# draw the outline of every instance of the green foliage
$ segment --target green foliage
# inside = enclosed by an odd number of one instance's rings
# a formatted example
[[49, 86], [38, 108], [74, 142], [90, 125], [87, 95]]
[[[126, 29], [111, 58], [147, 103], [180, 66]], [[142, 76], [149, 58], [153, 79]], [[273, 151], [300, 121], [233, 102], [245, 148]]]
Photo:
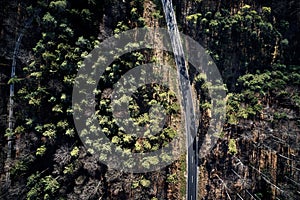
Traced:
[[144, 167], [148, 169], [152, 166], [154, 166], [158, 164], [159, 160], [156, 156], [151, 156], [153, 157], [147, 157], [143, 158], [142, 165]]
[[23, 78], [19, 78], [16, 76], [14, 77], [9, 79], [8, 83], [6, 84], [14, 84], [19, 83], [23, 80], [25, 80]]
[[58, 11], [62, 11], [66, 9], [67, 5], [67, 1], [65, 0], [61, 0], [59, 1], [51, 1], [49, 7], [52, 8], [53, 8]]
[[175, 173], [171, 174], [169, 174], [168, 173], [167, 178], [166, 182], [171, 183], [176, 183], [178, 180], [177, 174]]
[[46, 150], [47, 150], [45, 145], [43, 145], [36, 150], [36, 155], [39, 156], [43, 156], [45, 154]]
[[141, 186], [145, 187], [149, 187], [151, 183], [151, 181], [144, 178], [140, 180], [140, 182]]
[[40, 181], [44, 184], [44, 192], [49, 192], [53, 194], [58, 188], [59, 190], [59, 184], [56, 179], [55, 180], [52, 176], [48, 175], [50, 176], [47, 176]]
[[283, 119], [287, 119], [287, 114], [283, 112], [275, 112], [274, 115], [274, 119], [279, 120]]
[[48, 28], [49, 26], [49, 28], [51, 27], [55, 28], [57, 24], [57, 22], [55, 18], [48, 12], [43, 16], [42, 20], [43, 24], [44, 25]]
[[79, 154], [79, 148], [78, 147], [74, 147], [70, 153], [72, 157], [77, 157]]
[[19, 175], [19, 177], [21, 176], [27, 172], [34, 160], [33, 156], [28, 156], [24, 158], [22, 158], [16, 162], [10, 170], [11, 176], [14, 177], [18, 178]]
[[[73, 125], [72, 112], [73, 114], [71, 99], [72, 90], [77, 71], [80, 64], [85, 57], [94, 47], [94, 46], [100, 42], [96, 39], [98, 34], [98, 23], [100, 19], [92, 13], [100, 8], [97, 3], [90, 1], [82, 9], [80, 1], [76, 3], [66, 0], [52, 0], [47, 3], [44, 1], [40, 1], [28, 7], [27, 11], [40, 10], [35, 13], [34, 19], [38, 27], [35, 37], [33, 48], [33, 54], [29, 64], [23, 68], [23, 72], [24, 80], [16, 77], [9, 82], [18, 84], [22, 81], [16, 97], [19, 104], [22, 109], [16, 109], [17, 123], [17, 127], [14, 132], [18, 134], [25, 132], [32, 132], [37, 134], [37, 138], [44, 138], [46, 143], [50, 140], [51, 144], [55, 144], [57, 138], [62, 141], [74, 142], [75, 131]], [[37, 143], [33, 144], [37, 150], [35, 154], [39, 156], [43, 156], [46, 150], [45, 145], [37, 146], [41, 144]], [[50, 145], [49, 148], [54, 148]]]
[[228, 145], [228, 153], [233, 154], [234, 155], [238, 153], [238, 152], [235, 139], [230, 139]]
[[262, 12], [266, 15], [270, 15], [271, 13], [271, 8], [269, 7], [262, 7]]
[[[129, 103], [129, 108], [131, 119], [132, 120], [124, 119], [122, 123], [132, 123], [144, 130], [144, 138], [140, 139], [130, 136], [130, 133], [124, 133], [124, 130], [118, 126], [112, 116], [111, 109], [110, 100], [104, 98], [99, 100], [99, 106], [98, 119], [103, 131], [111, 140], [111, 142], [124, 149], [128, 149], [134, 152], [144, 152], [157, 150], [165, 145], [175, 137], [177, 136], [177, 132], [167, 124], [163, 127], [159, 127], [159, 122], [164, 119], [159, 119], [158, 116], [150, 114], [150, 107], [152, 113], [159, 112], [163, 109], [165, 110], [168, 116], [175, 116], [179, 114], [180, 106], [177, 101], [175, 94], [166, 88], [155, 84], [141, 86], [131, 97], [126, 95], [121, 95], [118, 99], [114, 100], [114, 106], [116, 110], [120, 107], [124, 107], [126, 103]], [[102, 79], [111, 84], [115, 79], [116, 73], [121, 73], [117, 63], [112, 66], [107, 68], [107, 75], [112, 77], [112, 79]], [[144, 54], [133, 52], [132, 55], [135, 64], [141, 64], [144, 59]], [[135, 77], [133, 77], [126, 82], [130, 85], [135, 83]], [[151, 164], [148, 159], [143, 165], [150, 168]], [[122, 66], [130, 64], [128, 62], [124, 62]], [[122, 91], [123, 88], [118, 88]]]
[[235, 95], [231, 93], [230, 92], [227, 96], [227, 104], [226, 109], [227, 123], [232, 124], [237, 124], [238, 122], [237, 113], [240, 108], [240, 98], [239, 100], [238, 95]]
[[[228, 10], [222, 8], [212, 12], [207, 8], [200, 9], [198, 13], [192, 13], [187, 16], [187, 20], [190, 28], [188, 30], [207, 46], [208, 52], [213, 58], [220, 71], [221, 71], [225, 81], [229, 89], [235, 89], [234, 80], [246, 73], [253, 73], [258, 69], [262, 68], [266, 69], [270, 69], [271, 65], [271, 61], [276, 62], [280, 57], [279, 55], [283, 53], [283, 49], [279, 45], [277, 41], [282, 41], [282, 44], [287, 45], [287, 41], [282, 38], [277, 25], [269, 16], [271, 11], [270, 7], [263, 7], [263, 14], [257, 12], [254, 8], [249, 5], [245, 5], [233, 14]], [[233, 60], [232, 58], [232, 53], [228, 52], [235, 52], [236, 56]]]
[[154, 18], [159, 19], [163, 18], [163, 14], [158, 10], [154, 12], [153, 11], [152, 15]]
[[115, 34], [118, 34], [129, 29], [129, 27], [122, 22], [119, 22], [117, 25], [117, 27], [114, 31]]
[[74, 165], [72, 164], [70, 164], [66, 166], [65, 167], [63, 171], [64, 174], [73, 174], [74, 170]]
[[14, 136], [14, 132], [9, 128], [8, 127], [5, 131], [5, 132], [4, 136], [7, 137], [9, 137]]
[[[258, 71], [252, 74], [248, 74], [239, 77], [238, 84], [241, 88], [240, 93], [232, 93], [228, 95], [227, 108], [227, 119], [228, 123], [233, 124], [238, 124], [238, 118], [246, 119], [253, 118], [258, 118], [260, 112], [261, 112], [264, 103], [262, 100], [267, 98], [276, 99], [280, 101], [289, 101], [291, 105], [295, 107], [299, 107], [299, 103], [297, 100], [297, 94], [289, 93], [286, 91], [287, 87], [294, 87], [299, 85], [298, 76], [300, 77], [298, 72], [295, 71], [299, 68], [288, 67], [283, 65], [275, 64], [272, 71], [267, 70], [263, 72]], [[285, 118], [287, 117], [280, 114], [275, 114], [274, 119]], [[287, 100], [291, 98], [291, 101]]]
[[134, 188], [134, 189], [139, 187], [140, 186], [147, 188], [150, 186], [151, 182], [151, 181], [147, 179], [146, 179], [143, 175], [139, 181], [134, 181], [132, 184], [132, 188]]
[[56, 135], [56, 131], [55, 130], [50, 128], [51, 129], [47, 129], [47, 130], [43, 132], [43, 136], [45, 136], [51, 139], [53, 139]]
[[45, 199], [49, 200], [55, 198], [55, 194], [57, 193], [60, 186], [60, 185], [57, 180], [50, 175], [43, 177], [41, 177], [41, 174], [37, 172], [37, 173], [30, 176], [27, 181], [27, 186], [29, 189], [27, 195], [27, 200], [36, 199]]
[[25, 129], [25, 127], [21, 125], [22, 126], [17, 126], [14, 131], [15, 134], [20, 134], [24, 133]]
[[299, 109], [300, 107], [300, 96], [297, 94], [296, 94], [292, 96], [293, 105]]
[[[52, 152], [60, 145], [66, 143], [70, 145], [78, 144], [73, 125], [72, 113], [85, 108], [72, 105], [72, 90], [77, 70], [84, 66], [83, 59], [87, 58], [88, 54], [99, 42], [99, 25], [102, 18], [98, 15], [103, 13], [103, 2], [94, 0], [82, 1], [52, 0], [50, 1], [38, 1], [26, 9], [33, 14], [34, 10], [39, 10], [34, 18], [38, 28], [32, 57], [28, 66], [23, 66], [23, 78], [14, 77], [9, 80], [8, 84], [19, 84], [19, 90], [16, 97], [21, 109], [16, 109], [17, 115], [17, 128], [13, 131], [6, 132], [5, 136], [11, 136], [15, 134], [30, 133], [36, 134], [38, 139], [42, 138], [44, 143], [37, 142], [32, 144], [36, 150], [35, 155], [40, 159]], [[258, 119], [264, 105], [274, 101], [284, 102], [290, 106], [299, 110], [300, 106], [300, 98], [297, 92], [291, 93], [284, 90], [291, 87], [298, 87], [300, 82], [299, 66], [293, 66], [278, 64], [284, 59], [282, 53], [283, 49], [288, 49], [291, 42], [282, 31], [287, 30], [289, 23], [283, 20], [273, 20], [271, 7], [262, 7], [262, 15], [249, 5], [245, 5], [236, 13], [222, 8], [214, 10], [204, 7], [194, 8], [198, 13], [189, 14], [186, 18], [188, 25], [187, 31], [203, 44], [218, 66], [231, 91], [228, 95], [227, 110], [227, 123], [232, 124], [238, 124], [240, 119]], [[151, 50], [143, 50], [139, 52], [132, 52], [115, 59], [114, 63], [107, 67], [95, 91], [97, 103], [97, 110], [96, 114], [104, 134], [124, 152], [132, 152], [137, 153], [157, 150], [166, 145], [179, 134], [177, 126], [180, 120], [180, 105], [175, 94], [169, 89], [153, 84], [141, 87], [130, 97], [123, 95], [115, 102], [117, 106], [121, 106], [129, 102], [129, 110], [134, 124], [146, 129], [145, 138], [136, 138], [119, 127], [112, 115], [110, 92], [106, 94], [105, 90], [110, 88], [129, 70], [138, 65], [158, 61]], [[27, 199], [57, 199], [60, 178], [55, 178], [47, 170], [47, 175], [36, 173], [29, 176], [27, 183]], [[134, 27], [144, 26], [145, 22], [143, 15], [143, 1], [131, 1], [129, 11], [130, 15], [118, 22], [113, 22], [117, 27], [110, 27], [116, 35]], [[201, 112], [209, 111], [214, 103], [219, 107], [223, 106], [224, 101], [214, 102], [209, 99], [208, 89], [215, 85], [207, 81], [205, 75], [201, 74], [196, 77], [197, 93], [201, 100], [199, 108]], [[80, 149], [76, 146], [65, 154], [75, 163], [70, 163], [60, 166], [60, 173], [69, 176], [75, 171]], [[87, 144], [92, 144], [101, 150], [112, 151], [108, 146], [102, 145], [102, 141], [89, 136], [96, 131], [96, 127], [91, 125], [91, 121], [86, 121], [90, 129], [82, 131], [83, 136], [87, 136]], [[155, 123], [158, 117], [149, 115], [150, 107], [154, 109], [165, 109], [167, 116], [167, 123], [161, 128]], [[170, 161], [171, 157], [165, 153], [161, 158], [155, 157], [142, 158], [142, 165], [148, 169], [162, 161]], [[16, 175], [25, 173], [31, 166], [29, 161], [19, 161], [12, 169], [12, 174]], [[151, 181], [142, 176], [141, 180], [132, 182], [132, 188], [144, 187], [149, 188]], [[228, 142], [228, 153], [233, 155], [238, 153], [236, 141], [231, 138]], [[167, 175], [167, 183], [176, 183], [181, 181], [176, 173]], [[273, 116], [275, 120], [287, 119], [288, 115], [278, 111]], [[158, 8], [156, 12], [151, 13], [154, 18], [160, 20], [164, 16]], [[132, 77], [126, 84], [126, 89], [136, 83], [136, 77]], [[125, 47], [129, 50], [140, 45], [136, 42], [131, 42]], [[94, 84], [95, 80], [87, 79], [87, 84]], [[217, 85], [213, 89], [217, 91], [223, 86]], [[100, 154], [100, 159], [107, 159], [105, 154]], [[105, 60], [104, 56], [100, 55], [98, 60]], [[202, 0], [194, 0], [194, 2], [202, 3]], [[186, 171], [184, 164], [181, 170]], [[88, 100], [82, 103], [89, 104]], [[149, 127], [155, 134], [150, 132]]]
[[240, 77], [238, 81], [243, 84], [243, 87], [249, 89], [254, 92], [259, 92], [257, 93], [263, 94], [264, 92], [265, 91], [269, 89], [269, 85], [268, 84], [271, 80], [270, 73], [268, 72], [260, 74], [247, 74], [241, 77]]
[[134, 188], [134, 189], [138, 187], [139, 185], [139, 181], [134, 181], [132, 184], [132, 188]]
[[189, 21], [193, 21], [193, 23], [196, 23], [198, 19], [198, 18], [202, 16], [200, 13], [195, 13], [197, 14], [193, 14], [186, 17], [187, 20]]

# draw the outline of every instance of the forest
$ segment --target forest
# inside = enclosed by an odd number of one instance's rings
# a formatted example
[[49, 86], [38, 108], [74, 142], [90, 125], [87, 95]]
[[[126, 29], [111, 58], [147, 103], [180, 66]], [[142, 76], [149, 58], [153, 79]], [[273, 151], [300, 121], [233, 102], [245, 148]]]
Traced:
[[[186, 148], [186, 111], [181, 107], [186, 98], [178, 92], [180, 81], [176, 73], [176, 55], [164, 44], [173, 37], [158, 31], [144, 36], [130, 30], [154, 30], [171, 28], [162, 3], [170, 0], [1, 0], [0, 9], [0, 199], [6, 200], [17, 199], [56, 199], [117, 200], [121, 199], [158, 200], [189, 199], [189, 171], [191, 166]], [[266, 200], [281, 199], [296, 200], [300, 198], [300, 1], [294, 0], [173, 0], [173, 6], [179, 31], [203, 47], [203, 52], [197, 52], [193, 55], [186, 55], [187, 79], [192, 94], [196, 125], [194, 145], [197, 157], [193, 163], [197, 170], [196, 175], [197, 197], [192, 199], [220, 200]], [[211, 69], [215, 66], [221, 79], [209, 81], [209, 75], [199, 71], [191, 62], [197, 53], [207, 55], [210, 59], [203, 64]], [[191, 48], [182, 37], [182, 42], [185, 53]], [[99, 66], [112, 60], [102, 71]], [[149, 70], [140, 69], [150, 64], [154, 67]], [[130, 42], [122, 41], [123, 37], [133, 38]], [[97, 135], [100, 128], [105, 140]], [[214, 139], [206, 140], [209, 133]], [[154, 156], [155, 152], [161, 152], [160, 156]], [[219, 95], [224, 90], [225, 97]]]

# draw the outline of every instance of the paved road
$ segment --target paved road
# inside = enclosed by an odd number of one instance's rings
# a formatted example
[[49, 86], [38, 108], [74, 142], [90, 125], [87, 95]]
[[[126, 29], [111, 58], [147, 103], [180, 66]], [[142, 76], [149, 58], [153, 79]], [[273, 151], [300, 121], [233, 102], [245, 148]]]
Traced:
[[196, 150], [197, 148], [197, 142], [193, 140], [193, 144], [189, 146], [188, 151], [188, 166], [187, 173], [188, 171], [187, 189], [187, 200], [196, 200], [197, 198], [197, 180], [198, 174], [197, 169], [198, 151]]
[[167, 24], [172, 46], [176, 62], [181, 94], [182, 99], [181, 102], [184, 110], [185, 120], [185, 124], [187, 152], [187, 175], [188, 173], [187, 182], [187, 200], [197, 200], [197, 165], [198, 151], [197, 143], [194, 139], [196, 138], [196, 132], [194, 108], [192, 98], [191, 87], [189, 81], [187, 69], [186, 67], [184, 53], [176, 21], [175, 14], [173, 9], [172, 0], [162, 0], [163, 7]]

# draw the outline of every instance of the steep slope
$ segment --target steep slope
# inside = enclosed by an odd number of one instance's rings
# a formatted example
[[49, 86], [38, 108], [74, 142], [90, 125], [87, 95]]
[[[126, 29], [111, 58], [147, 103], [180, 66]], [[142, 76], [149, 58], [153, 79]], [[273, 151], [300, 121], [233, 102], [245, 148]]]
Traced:
[[[2, 0], [0, 7], [0, 173], [0, 199], [126, 199], [182, 199], [185, 195], [185, 156], [162, 170], [145, 174], [125, 173], [109, 169], [93, 157], [83, 146], [74, 128], [71, 104], [71, 93], [75, 75], [85, 56], [100, 42], [112, 35], [128, 29], [147, 26], [153, 27], [166, 26], [160, 0], [129, 0], [123, 1], [111, 0], [97, 1], [93, 0], [11, 1]], [[299, 123], [299, 79], [299, 2], [294, 0], [276, 2], [248, 0], [241, 1], [191, 0], [173, 1], [180, 30], [196, 40], [205, 47], [216, 63], [228, 88], [227, 120], [222, 133], [216, 133], [221, 137], [212, 152], [206, 157], [199, 160], [199, 199], [299, 199], [300, 184]], [[159, 148], [154, 143], [163, 141], [156, 138], [149, 142], [143, 139], [136, 141], [125, 136], [113, 123], [109, 110], [112, 80], [116, 79], [137, 64], [157, 61], [174, 65], [173, 56], [160, 50], [147, 50], [126, 55], [119, 60], [107, 71], [106, 80], [101, 81], [98, 106], [101, 111], [100, 124], [111, 128], [108, 132], [114, 140], [136, 152], [148, 148]], [[150, 97], [167, 105], [171, 114], [168, 120], [169, 128], [159, 136], [171, 141], [180, 125], [178, 99], [168, 89], [156, 87], [141, 87], [142, 95], [138, 96], [139, 101], [131, 101], [132, 111], [140, 123], [149, 123], [147, 113]], [[30, 17], [34, 18], [24, 35], [17, 58], [17, 75], [15, 103], [16, 121], [13, 133], [16, 139], [17, 147], [11, 167], [4, 168], [7, 155], [7, 142], [9, 82], [14, 48], [19, 34]], [[210, 123], [210, 100], [207, 93], [207, 86], [200, 77], [195, 82], [200, 104], [198, 109], [201, 114], [199, 138], [203, 137]], [[150, 160], [144, 164], [155, 164], [156, 160]], [[157, 48], [162, 44], [157, 40]], [[7, 171], [11, 175], [7, 181]]]

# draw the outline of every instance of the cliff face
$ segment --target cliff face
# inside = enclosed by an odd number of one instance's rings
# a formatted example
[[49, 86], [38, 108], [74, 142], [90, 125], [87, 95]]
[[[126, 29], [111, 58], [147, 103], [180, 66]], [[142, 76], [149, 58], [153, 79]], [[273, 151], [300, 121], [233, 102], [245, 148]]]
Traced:
[[[157, 27], [165, 25], [162, 11], [159, 0], [132, 1], [103, 1], [100, 5], [92, 1], [72, 3], [68, 1], [33, 1], [23, 2], [6, 0], [1, 2], [0, 13], [0, 149], [1, 199], [46, 198], [50, 195], [71, 199], [181, 199], [185, 196], [185, 160], [184, 156], [179, 160], [159, 171], [142, 174], [125, 173], [112, 170], [95, 160], [82, 146], [77, 137], [63, 135], [72, 128], [63, 129], [66, 123], [73, 120], [67, 112], [70, 88], [63, 73], [68, 74], [67, 78], [71, 77], [73, 73], [60, 66], [65, 62], [58, 60], [64, 58], [72, 69], [80, 56], [66, 53], [63, 48], [72, 53], [78, 51], [77, 47], [89, 49], [86, 44], [77, 41], [81, 36], [89, 46], [96, 37], [100, 42], [118, 31], [144, 26]], [[285, 87], [290, 81], [272, 66], [283, 62], [288, 68], [292, 65], [299, 65], [299, 57], [297, 53], [299, 46], [299, 7], [296, 1], [285, 1], [281, 4], [249, 0], [245, 1], [217, 1], [209, 0], [199, 1], [191, 0], [185, 1], [181, 0], [174, 3], [180, 29], [208, 49], [220, 70], [229, 90], [239, 98], [238, 104], [229, 113], [236, 113], [229, 116], [220, 139], [210, 154], [199, 161], [199, 199], [300, 199], [300, 165], [299, 142], [300, 138], [299, 109], [299, 83], [295, 72], [293, 86]], [[26, 81], [16, 84], [17, 90], [25, 85], [32, 88], [32, 95], [23, 99], [16, 97], [17, 107], [17, 124], [25, 126], [16, 135], [18, 150], [12, 169], [4, 169], [6, 157], [7, 139], [5, 132], [7, 125], [7, 108], [9, 92], [9, 81], [13, 54], [18, 36], [23, 30], [24, 34], [17, 58], [17, 76]], [[284, 80], [283, 89], [276, 91], [262, 89], [268, 82], [256, 86], [255, 80], [245, 78], [243, 83], [238, 82], [243, 75], [261, 73], [268, 69], [278, 85]], [[209, 110], [203, 104], [199, 108], [202, 114], [201, 133], [205, 132], [209, 123]], [[151, 54], [157, 61], [168, 62], [173, 56], [154, 49]], [[44, 135], [39, 130], [48, 131], [48, 128], [60, 123], [55, 140]], [[60, 25], [54, 28], [42, 22], [49, 11]], [[44, 77], [39, 79], [23, 70], [29, 66], [35, 66], [33, 72], [43, 71]], [[75, 20], [61, 12], [58, 6], [68, 7], [68, 14], [77, 17]], [[27, 105], [32, 99], [42, 97], [41, 105]], [[5, 175], [7, 171], [12, 173], [10, 186], [7, 182]], [[34, 96], [34, 92], [46, 87], [47, 92]], [[42, 193], [50, 181], [52, 189], [46, 194]], [[25, 29], [25, 22], [34, 17], [32, 24]], [[28, 11], [29, 5], [41, 9], [34, 12]], [[63, 111], [53, 114], [56, 103]], [[44, 69], [48, 68], [60, 72], [54, 75]], [[40, 53], [38, 48], [46, 48], [45, 52]], [[65, 101], [61, 96], [63, 92], [67, 97]], [[54, 53], [46, 59], [46, 53]], [[81, 30], [91, 26], [91, 30]], [[49, 2], [56, 2], [51, 7]], [[247, 112], [247, 107], [254, 107]]]

